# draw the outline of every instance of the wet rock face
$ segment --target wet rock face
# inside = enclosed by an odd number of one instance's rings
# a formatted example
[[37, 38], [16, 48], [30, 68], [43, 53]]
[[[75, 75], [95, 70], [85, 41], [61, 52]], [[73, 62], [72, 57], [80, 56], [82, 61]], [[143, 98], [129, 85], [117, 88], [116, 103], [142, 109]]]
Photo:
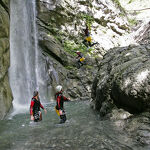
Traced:
[[150, 44], [150, 21], [148, 20], [147, 22], [142, 25], [139, 29], [139, 33], [138, 31], [136, 36], [135, 34], [135, 37], [134, 37], [137, 43], [142, 44]]
[[[150, 64], [150, 45], [146, 45], [136, 46], [132, 46], [119, 48], [115, 48], [109, 51], [104, 57], [103, 61], [101, 62], [99, 70], [97, 76], [94, 81], [93, 85], [92, 94], [93, 101], [95, 109], [96, 109], [101, 112], [103, 109], [104, 102], [108, 104], [106, 105], [105, 103], [105, 107], [109, 107], [114, 104], [119, 107], [123, 108], [128, 111], [136, 113], [141, 112], [145, 110], [150, 107], [150, 100], [149, 96], [150, 90], [150, 84], [149, 80], [150, 68], [149, 70]], [[110, 111], [110, 109], [107, 110]]]
[[[121, 16], [121, 12], [115, 5], [111, 0], [105, 0], [102, 2], [99, 0], [92, 0], [90, 1], [86, 0], [80, 1], [82, 0], [37, 0], [37, 6], [38, 14], [37, 18], [39, 37], [39, 45], [41, 49], [45, 54], [49, 58], [45, 58], [47, 63], [47, 71], [51, 70], [50, 76], [52, 88], [59, 84], [63, 85], [69, 96], [73, 98], [79, 97], [84, 99], [84, 97], [90, 97], [91, 91], [91, 85], [94, 77], [96, 73], [98, 64], [97, 60], [101, 60], [102, 57], [109, 48], [120, 45], [121, 41], [121, 36], [125, 34], [128, 29], [128, 25], [125, 17]], [[82, 43], [84, 36], [83, 30], [86, 23], [90, 24], [91, 30], [92, 42], [97, 42], [100, 44], [93, 47], [95, 57], [92, 53], [90, 56], [85, 56], [88, 66], [78, 69], [76, 67], [75, 53], [74, 49], [79, 50], [84, 46]], [[72, 51], [72, 54], [67, 53], [68, 51]], [[85, 54], [87, 52], [85, 47]]]
[[49, 35], [48, 37], [47, 34], [43, 32], [40, 32], [39, 45], [42, 49], [43, 51], [47, 53], [53, 58], [61, 64], [65, 66], [66, 66], [69, 60], [68, 59], [67, 55], [63, 50], [63, 49], [59, 43], [57, 43], [55, 38], [54, 37]]
[[102, 1], [98, 0], [90, 0], [92, 1], [85, 0], [83, 1], [79, 0], [73, 1], [75, 0], [39, 0], [38, 3], [38, 18], [40, 27], [44, 27], [47, 31], [46, 32], [56, 37], [62, 44], [66, 41], [72, 41], [76, 44], [78, 44], [82, 42], [84, 36], [83, 35], [83, 30], [85, 27], [86, 23], [90, 25], [91, 29], [91, 33], [93, 42], [97, 42], [101, 45], [96, 47], [96, 50], [103, 54], [104, 53], [109, 49], [123, 44], [125, 43], [121, 37], [120, 39], [121, 36], [125, 34], [128, 29], [129, 29], [128, 24], [126, 17], [122, 15], [122, 13], [111, 0], [106, 0]]
[[141, 146], [142, 144], [144, 149], [149, 149], [150, 139], [150, 132], [149, 134], [150, 129], [149, 125], [150, 119], [150, 113], [148, 112], [143, 112], [145, 113], [141, 113], [141, 114], [130, 118], [126, 121], [124, 122], [126, 123], [124, 127], [124, 129], [125, 131], [130, 133], [132, 138], [133, 136], [136, 142], [137, 141], [138, 144], [139, 142]]
[[8, 79], [8, 69], [10, 64], [9, 55], [9, 15], [8, 2], [7, 0], [3, 0], [1, 1], [0, 2], [0, 119], [2, 119], [8, 111], [10, 109], [12, 98], [11, 91]]

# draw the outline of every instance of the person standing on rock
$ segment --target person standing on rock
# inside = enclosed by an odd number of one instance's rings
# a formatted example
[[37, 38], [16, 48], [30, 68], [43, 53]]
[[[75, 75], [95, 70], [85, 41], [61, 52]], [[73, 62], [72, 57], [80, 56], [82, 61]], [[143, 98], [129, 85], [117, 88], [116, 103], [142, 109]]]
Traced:
[[59, 84], [56, 88], [56, 95], [55, 93], [56, 100], [56, 104], [55, 109], [58, 116], [60, 116], [60, 123], [65, 123], [66, 119], [67, 120], [64, 108], [63, 104], [64, 106], [64, 101], [70, 101], [70, 99], [65, 97], [64, 95], [63, 97], [63, 92], [61, 84], [60, 86]]
[[32, 100], [31, 101], [30, 108], [30, 112], [31, 120], [35, 121], [36, 122], [43, 120], [42, 119], [42, 114], [40, 110], [41, 107], [45, 112], [46, 115], [47, 111], [46, 110], [40, 102], [39, 93], [38, 91], [34, 91]]
[[91, 44], [92, 39], [90, 35], [89, 29], [87, 25], [86, 26], [85, 30], [84, 28], [83, 30], [85, 34], [85, 38], [83, 42], [83, 43], [88, 49], [89, 45], [91, 47], [95, 45], [95, 44], [99, 44], [96, 42], [92, 44], [92, 42]]

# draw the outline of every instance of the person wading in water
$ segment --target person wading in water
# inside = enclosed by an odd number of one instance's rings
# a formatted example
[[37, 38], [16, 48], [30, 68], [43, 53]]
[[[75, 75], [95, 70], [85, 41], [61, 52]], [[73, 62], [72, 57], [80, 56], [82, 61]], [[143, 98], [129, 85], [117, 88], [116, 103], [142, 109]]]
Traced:
[[64, 105], [64, 101], [70, 101], [70, 99], [65, 97], [64, 95], [63, 97], [63, 92], [62, 87], [63, 86], [59, 85], [56, 87], [56, 92], [58, 93], [55, 94], [56, 100], [56, 104], [55, 109], [58, 116], [60, 116], [60, 123], [65, 123], [66, 119], [67, 120], [64, 108], [63, 103]]
[[41, 107], [45, 112], [46, 115], [47, 111], [46, 110], [40, 102], [39, 93], [38, 91], [34, 91], [33, 95], [33, 99], [32, 97], [30, 107], [30, 112], [31, 120], [35, 121], [35, 122], [43, 120], [42, 119], [42, 112], [40, 110]]

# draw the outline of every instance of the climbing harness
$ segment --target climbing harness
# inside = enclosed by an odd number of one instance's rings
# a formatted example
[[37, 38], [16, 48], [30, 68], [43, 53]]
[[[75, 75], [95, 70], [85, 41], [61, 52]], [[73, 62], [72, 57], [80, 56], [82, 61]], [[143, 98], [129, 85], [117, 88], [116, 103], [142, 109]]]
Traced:
[[80, 59], [81, 62], [85, 60], [85, 58], [83, 57], [81, 58]]
[[58, 116], [60, 116], [59, 110], [57, 108], [56, 110], [56, 106], [55, 106], [55, 110]]
[[91, 36], [87, 36], [89, 37], [86, 37], [86, 41], [91, 42], [92, 39]]

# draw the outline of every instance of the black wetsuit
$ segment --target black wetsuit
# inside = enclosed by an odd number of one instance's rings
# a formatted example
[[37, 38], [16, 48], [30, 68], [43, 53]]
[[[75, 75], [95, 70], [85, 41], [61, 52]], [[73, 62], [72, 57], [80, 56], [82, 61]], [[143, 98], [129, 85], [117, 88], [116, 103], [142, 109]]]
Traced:
[[44, 109], [43, 105], [40, 103], [40, 100], [37, 100], [34, 96], [31, 101], [30, 108], [30, 115], [34, 114], [33, 115], [34, 117], [34, 121], [38, 121], [40, 117], [39, 114], [40, 116], [39, 111], [40, 113], [40, 108]]
[[57, 100], [56, 105], [56, 109], [58, 110], [62, 110], [62, 114], [60, 116], [60, 123], [64, 123], [66, 120], [67, 119], [66, 116], [64, 108], [63, 104], [64, 106], [64, 101], [68, 101], [68, 99], [64, 96], [63, 96], [62, 92], [57, 92], [59, 93], [55, 93], [57, 94], [55, 95]]

